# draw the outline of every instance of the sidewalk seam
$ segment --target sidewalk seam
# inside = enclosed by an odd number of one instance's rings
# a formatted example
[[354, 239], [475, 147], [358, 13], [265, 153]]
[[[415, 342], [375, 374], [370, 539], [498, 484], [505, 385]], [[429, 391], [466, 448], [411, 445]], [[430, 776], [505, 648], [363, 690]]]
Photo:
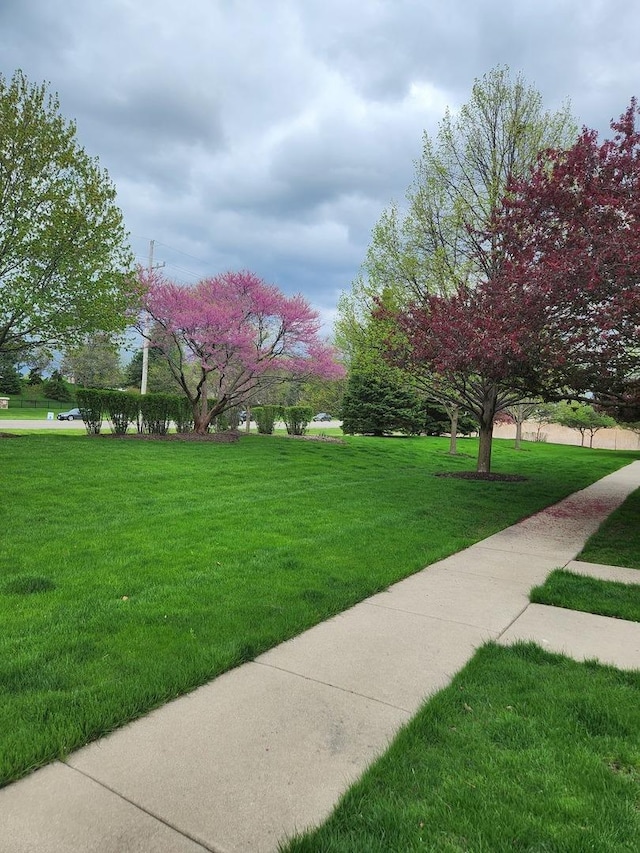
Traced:
[[252, 663], [292, 675], [315, 684], [321, 684], [344, 693], [366, 699], [380, 705], [404, 712], [411, 717], [415, 712], [398, 705], [358, 692], [354, 690], [350, 690], [323, 680], [299, 673], [287, 668], [270, 663], [254, 660]]
[[121, 793], [90, 774], [70, 764], [64, 759], [59, 759], [60, 763], [72, 771], [90, 780], [101, 787], [136, 809], [152, 818], [175, 832], [191, 841], [210, 853], [229, 853], [226, 849], [216, 846], [212, 846], [187, 832], [178, 828], [165, 819], [130, 799]]
[[365, 599], [361, 604], [366, 604], [369, 606], [388, 610], [399, 613], [406, 613], [421, 617], [425, 619], [433, 619], [440, 622], [463, 626], [489, 632], [491, 634], [496, 634], [496, 630], [492, 629], [485, 625], [480, 625], [466, 622], [454, 619], [446, 618], [430, 614], [429, 615], [413, 610], [409, 610], [405, 608], [393, 607], [383, 604], [371, 603]]
[[521, 617], [530, 606], [531, 604], [530, 599], [526, 605], [517, 615], [498, 635], [495, 639], [499, 640], [510, 627]]

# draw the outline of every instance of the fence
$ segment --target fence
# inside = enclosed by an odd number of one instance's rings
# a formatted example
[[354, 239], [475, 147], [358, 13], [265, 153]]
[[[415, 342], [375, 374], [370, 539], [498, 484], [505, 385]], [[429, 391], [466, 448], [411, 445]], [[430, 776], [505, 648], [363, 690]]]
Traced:
[[70, 403], [56, 400], [30, 399], [11, 397], [8, 404], [8, 409], [23, 408], [35, 409], [40, 408], [49, 410], [68, 407]]

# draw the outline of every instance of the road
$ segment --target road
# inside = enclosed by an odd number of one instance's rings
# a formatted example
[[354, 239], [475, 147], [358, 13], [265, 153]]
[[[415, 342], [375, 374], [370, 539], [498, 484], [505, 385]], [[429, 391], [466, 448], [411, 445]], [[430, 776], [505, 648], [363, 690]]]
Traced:
[[74, 428], [84, 430], [84, 422], [80, 420], [67, 421], [47, 420], [45, 415], [43, 419], [10, 419], [0, 418], [0, 431], [10, 429], [72, 429]]
[[[0, 432], [4, 430], [21, 429], [31, 429], [35, 430], [48, 429], [54, 430], [59, 429], [67, 430], [72, 429], [84, 430], [84, 424], [82, 420], [65, 421], [49, 420], [45, 418], [39, 419], [10, 419], [0, 418]], [[310, 428], [318, 429], [329, 428], [339, 428], [341, 425], [341, 421], [335, 419], [334, 421], [308, 424]], [[103, 421], [103, 429], [109, 429], [109, 425], [107, 421]], [[277, 423], [278, 428], [284, 429], [284, 423]], [[252, 431], [255, 432], [256, 426], [252, 421]], [[244, 425], [240, 425], [239, 430], [244, 431]]]

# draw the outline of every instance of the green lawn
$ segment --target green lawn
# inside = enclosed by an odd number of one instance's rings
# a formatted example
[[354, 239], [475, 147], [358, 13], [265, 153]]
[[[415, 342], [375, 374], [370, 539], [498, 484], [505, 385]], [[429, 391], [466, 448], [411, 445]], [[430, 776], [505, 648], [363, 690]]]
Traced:
[[606, 520], [600, 528], [587, 542], [583, 550], [577, 559], [582, 561], [640, 569], [640, 488], [628, 497], [624, 503]]
[[433, 697], [400, 733], [387, 751], [347, 793], [329, 819], [317, 830], [282, 846], [289, 853], [419, 853], [500, 853], [510, 851], [547, 851], [557, 853], [636, 851], [640, 827], [640, 672], [624, 672], [591, 663], [580, 664], [530, 645], [504, 648], [490, 644], [480, 649], [448, 687]]
[[556, 570], [549, 575], [544, 584], [532, 590], [530, 596], [532, 602], [602, 615], [632, 621], [640, 622], [640, 584], [628, 584], [604, 580], [560, 570]]
[[508, 442], [495, 442], [494, 470], [525, 474], [528, 482], [481, 482], [433, 477], [436, 472], [473, 469], [477, 442], [467, 438], [459, 443], [464, 456], [449, 458], [446, 439], [350, 439], [344, 444], [247, 435], [237, 444], [144, 441], [49, 434], [0, 439], [0, 463], [4, 485], [0, 521], [0, 779], [3, 783], [104, 733], [159, 704], [202, 683], [426, 565], [477, 541], [635, 459], [639, 454], [539, 444], [517, 453]]
[[[531, 590], [531, 602], [571, 609], [633, 621], [640, 621], [640, 585], [608, 581], [580, 575], [570, 572], [558, 570], [550, 574], [543, 585]], [[640, 490], [636, 490], [602, 525], [588, 541], [577, 559], [581, 561], [640, 569]]]
[[8, 420], [46, 421], [48, 411], [52, 411], [56, 415], [61, 412], [67, 411], [75, 406], [71, 403], [66, 404], [58, 403], [53, 407], [48, 409], [40, 407], [36, 408], [30, 407], [12, 407], [8, 409], [0, 409], [0, 429], [2, 426], [2, 422]]

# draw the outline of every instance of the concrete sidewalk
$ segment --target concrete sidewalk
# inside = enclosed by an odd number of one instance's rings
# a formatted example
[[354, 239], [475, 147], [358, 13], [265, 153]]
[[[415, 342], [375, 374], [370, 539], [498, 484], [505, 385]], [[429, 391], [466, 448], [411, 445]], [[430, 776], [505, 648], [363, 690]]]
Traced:
[[194, 853], [198, 851], [275, 851], [280, 840], [325, 818], [341, 794], [379, 754], [429, 695], [446, 685], [480, 645], [490, 639], [505, 643], [527, 638], [579, 658], [597, 658], [620, 667], [640, 668], [640, 624], [529, 604], [528, 591], [557, 567], [640, 583], [640, 572], [572, 562], [596, 527], [640, 484], [640, 462], [635, 462], [552, 507], [422, 571], [143, 718], [0, 791], [0, 853], [131, 853]]

